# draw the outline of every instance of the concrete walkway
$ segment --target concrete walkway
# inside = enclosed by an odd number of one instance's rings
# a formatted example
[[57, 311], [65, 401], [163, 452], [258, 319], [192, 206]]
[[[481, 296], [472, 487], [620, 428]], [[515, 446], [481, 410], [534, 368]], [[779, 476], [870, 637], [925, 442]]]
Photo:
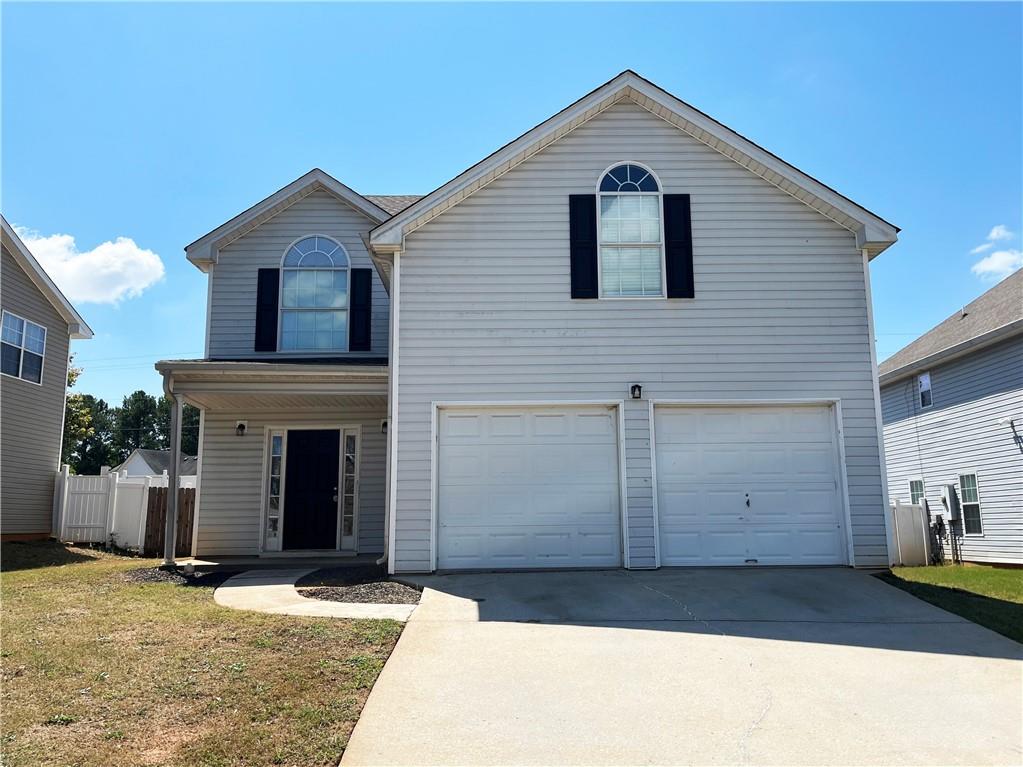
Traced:
[[342, 765], [551, 765], [688, 764], [821, 765], [1019, 765], [1023, 760], [1023, 646], [914, 598], [862, 572], [843, 569], [720, 569], [453, 575], [416, 578], [427, 589], [370, 695], [342, 759]]
[[402, 622], [407, 621], [417, 605], [347, 603], [310, 599], [301, 596], [293, 584], [316, 569], [299, 569], [251, 570], [232, 577], [214, 591], [214, 601], [220, 605], [236, 609], [276, 614], [319, 617], [359, 619], [389, 619]]

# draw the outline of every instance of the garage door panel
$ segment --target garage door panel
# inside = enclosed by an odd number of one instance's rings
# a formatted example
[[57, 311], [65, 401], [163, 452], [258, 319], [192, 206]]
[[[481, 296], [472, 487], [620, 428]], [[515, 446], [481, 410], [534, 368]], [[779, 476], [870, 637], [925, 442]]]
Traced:
[[617, 566], [621, 559], [621, 546], [617, 423], [614, 411], [603, 406], [482, 411], [478, 412], [441, 411], [439, 427], [438, 474], [438, 567], [442, 569]]
[[766, 407], [696, 408], [660, 406], [655, 409], [655, 427], [658, 515], [661, 540], [661, 561], [665, 564], [743, 564], [750, 560], [763, 564], [830, 564], [846, 562], [832, 410], [827, 407], [770, 406]]

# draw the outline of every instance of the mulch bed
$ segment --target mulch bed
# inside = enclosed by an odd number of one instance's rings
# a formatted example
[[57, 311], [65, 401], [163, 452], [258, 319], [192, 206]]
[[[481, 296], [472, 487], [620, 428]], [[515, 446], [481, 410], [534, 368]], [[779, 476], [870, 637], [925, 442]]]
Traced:
[[311, 599], [355, 603], [396, 604], [418, 604], [421, 596], [421, 589], [390, 580], [384, 568], [375, 566], [350, 566], [322, 569], [309, 574], [295, 584], [300, 595]]
[[122, 574], [122, 578], [129, 583], [140, 584], [170, 583], [183, 586], [215, 588], [237, 573], [233, 572], [196, 572], [191, 575], [187, 575], [181, 570], [171, 571], [156, 567], [150, 568], [141, 568], [127, 571]]

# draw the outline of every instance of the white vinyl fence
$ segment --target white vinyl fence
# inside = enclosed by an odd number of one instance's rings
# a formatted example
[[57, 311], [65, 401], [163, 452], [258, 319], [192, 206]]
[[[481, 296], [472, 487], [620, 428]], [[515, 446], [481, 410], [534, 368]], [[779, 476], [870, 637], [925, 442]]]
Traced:
[[[130, 477], [125, 474], [109, 473], [98, 476], [79, 476], [69, 474], [69, 467], [65, 465], [56, 477], [54, 504], [54, 529], [59, 531], [59, 540], [74, 542], [112, 543], [123, 549], [141, 549], [144, 541], [150, 487], [168, 487], [168, 475]], [[196, 488], [196, 476], [179, 477], [179, 487]]]
[[894, 499], [891, 504], [890, 511], [893, 524], [893, 535], [896, 545], [893, 565], [929, 565], [931, 551], [930, 522], [927, 508], [922, 504], [906, 504]]

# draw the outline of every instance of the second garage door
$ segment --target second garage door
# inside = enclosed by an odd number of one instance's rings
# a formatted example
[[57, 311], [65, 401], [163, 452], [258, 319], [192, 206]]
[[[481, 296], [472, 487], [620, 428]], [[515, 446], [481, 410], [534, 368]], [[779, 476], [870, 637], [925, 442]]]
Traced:
[[655, 407], [656, 472], [661, 561], [663, 565], [741, 565], [745, 564], [808, 565], [844, 564], [847, 560], [833, 414], [830, 407], [798, 406], [688, 408], [673, 406]]
[[439, 415], [437, 567], [443, 569], [537, 568], [542, 567], [615, 567], [621, 565], [621, 544], [617, 417], [615, 409], [606, 407], [501, 409], [443, 409]]

